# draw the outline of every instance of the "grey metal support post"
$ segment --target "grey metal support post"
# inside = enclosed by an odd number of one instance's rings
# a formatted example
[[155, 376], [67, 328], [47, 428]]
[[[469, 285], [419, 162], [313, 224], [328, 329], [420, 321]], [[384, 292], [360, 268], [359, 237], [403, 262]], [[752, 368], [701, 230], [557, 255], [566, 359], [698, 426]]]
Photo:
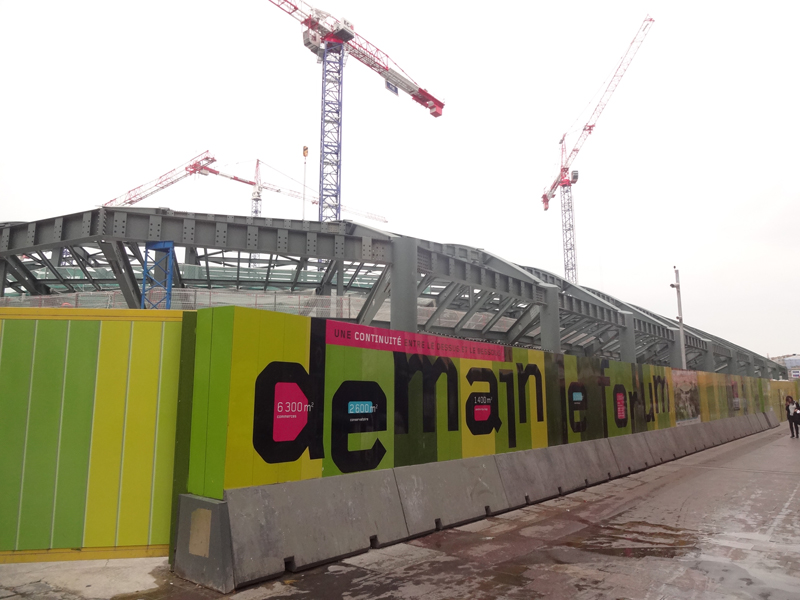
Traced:
[[755, 367], [754, 363], [755, 357], [752, 355], [750, 355], [746, 364], [746, 375], [750, 377], [755, 377]]
[[703, 371], [712, 373], [716, 372], [716, 361], [714, 355], [711, 341], [708, 341], [708, 350], [702, 353], [702, 361], [700, 370]]
[[619, 328], [620, 354], [620, 361], [636, 364], [636, 346], [634, 324], [634, 317], [633, 313], [626, 311], [619, 311], [624, 315], [625, 325]]
[[680, 341], [681, 339], [680, 332], [676, 329], [670, 328], [675, 334], [675, 340], [669, 342], [669, 364], [672, 369], [683, 369], [683, 349]]
[[731, 356], [726, 365], [724, 372], [731, 375], [739, 375], [738, 368], [738, 362], [736, 356], [736, 351], [731, 348]]
[[6, 273], [7, 271], [6, 262], [4, 259], [0, 259], [0, 298], [3, 298], [5, 294], [5, 288], [7, 284], [7, 280]]
[[560, 336], [559, 295], [559, 287], [551, 284], [538, 284], [545, 292], [545, 303], [541, 308], [540, 314], [541, 334], [541, 346], [546, 351], [556, 353], [561, 353]]
[[392, 253], [393, 261], [390, 268], [391, 278], [390, 328], [395, 330], [410, 332], [417, 332], [417, 239], [408, 237], [397, 237], [392, 239]]

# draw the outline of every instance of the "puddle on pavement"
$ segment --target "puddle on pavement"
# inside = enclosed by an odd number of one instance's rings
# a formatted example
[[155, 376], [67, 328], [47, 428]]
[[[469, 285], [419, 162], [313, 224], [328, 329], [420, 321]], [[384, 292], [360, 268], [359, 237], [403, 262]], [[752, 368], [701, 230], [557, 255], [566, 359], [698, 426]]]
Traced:
[[669, 558], [680, 557], [699, 552], [698, 539], [695, 534], [669, 526], [643, 522], [631, 521], [617, 524], [592, 525], [562, 541], [560, 545], [577, 550], [618, 557], [642, 558], [646, 557]]

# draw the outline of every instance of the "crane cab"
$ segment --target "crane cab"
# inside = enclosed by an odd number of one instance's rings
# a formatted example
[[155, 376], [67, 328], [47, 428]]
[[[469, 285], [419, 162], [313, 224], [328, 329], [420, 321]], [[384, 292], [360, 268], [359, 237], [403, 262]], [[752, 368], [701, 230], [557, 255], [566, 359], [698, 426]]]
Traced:
[[579, 173], [577, 170], [573, 170], [571, 173], [570, 183], [573, 184], [577, 183], [579, 175]]

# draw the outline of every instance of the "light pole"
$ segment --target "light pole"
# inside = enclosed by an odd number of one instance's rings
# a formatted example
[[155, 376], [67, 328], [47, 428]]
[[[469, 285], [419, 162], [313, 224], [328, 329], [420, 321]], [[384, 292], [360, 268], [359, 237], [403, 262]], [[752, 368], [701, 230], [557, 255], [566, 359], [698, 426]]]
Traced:
[[681, 295], [679, 275], [679, 270], [674, 266], [676, 281], [674, 284], [670, 284], [670, 287], [675, 288], [677, 293], [678, 309], [679, 333], [679, 340], [681, 352], [681, 359], [682, 369], [686, 370], [687, 366], [686, 361], [685, 340], [684, 333], [684, 326], [682, 312]]

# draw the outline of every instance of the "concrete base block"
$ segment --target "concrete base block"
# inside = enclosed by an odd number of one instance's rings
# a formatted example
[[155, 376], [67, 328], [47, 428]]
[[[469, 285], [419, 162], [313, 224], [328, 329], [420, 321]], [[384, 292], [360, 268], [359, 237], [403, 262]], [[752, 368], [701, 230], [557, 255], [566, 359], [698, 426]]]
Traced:
[[749, 421], [754, 432], [754, 433], [758, 433], [764, 430], [763, 426], [759, 420], [756, 413], [752, 413], [747, 415]]
[[768, 420], [766, 414], [762, 412], [757, 412], [756, 416], [760, 424], [762, 432], [771, 428], [771, 425]]
[[645, 439], [655, 463], [663, 463], [678, 458], [683, 455], [678, 446], [673, 428], [668, 429], [650, 431], [645, 433]]
[[721, 418], [720, 421], [728, 439], [728, 442], [738, 439], [740, 437], [739, 432], [735, 426], [733, 418]]
[[697, 451], [697, 444], [696, 439], [692, 436], [690, 431], [685, 428], [688, 426], [680, 426], [675, 428], [673, 433], [678, 451], [678, 457], [685, 456], [692, 454]]
[[749, 422], [745, 415], [740, 415], [733, 418], [734, 425], [735, 429], [739, 432], [737, 437], [742, 438], [747, 436], [752, 433]]
[[174, 567], [176, 574], [180, 577], [223, 593], [230, 593], [235, 587], [231, 550], [231, 537], [229, 525], [228, 508], [225, 502], [182, 493], [179, 498], [178, 528]]
[[583, 450], [584, 442], [548, 447], [548, 452], [553, 456], [554, 462], [558, 466], [557, 481], [561, 493], [568, 493], [585, 488], [588, 484], [588, 475], [592, 468], [591, 464], [587, 464], [586, 454]]
[[732, 430], [729, 423], [727, 423], [727, 419], [719, 419], [712, 422], [717, 429], [722, 440], [722, 443], [727, 443], [733, 440], [732, 434]]
[[705, 422], [702, 424], [711, 439], [713, 445], [716, 446], [724, 443], [721, 430], [716, 423], [718, 421], [712, 421], [708, 422]]
[[370, 546], [389, 544], [409, 537], [393, 470], [380, 470], [318, 479], [227, 490], [225, 494], [230, 519], [235, 583], [237, 588], [282, 574], [287, 569], [292, 571], [313, 566], [320, 563], [366, 551]]
[[559, 495], [558, 482], [558, 474], [549, 447], [524, 451], [499, 454], [495, 456], [497, 467], [510, 508], [517, 508], [524, 505], [549, 499]]
[[592, 473], [596, 473], [594, 480], [589, 476], [590, 484], [599, 483], [614, 478], [620, 477], [622, 473], [615, 458], [608, 439], [601, 439], [581, 443], [586, 446], [586, 451], [592, 456], [597, 458], [597, 462], [595, 469]]
[[755, 428], [753, 423], [750, 419], [750, 415], [741, 415], [736, 418], [741, 422], [744, 431], [744, 435], [747, 436], [757, 433], [757, 429]]
[[710, 448], [714, 446], [713, 440], [702, 423], [693, 423], [682, 428], [687, 431], [694, 441], [695, 447], [697, 451], [701, 451]]
[[479, 518], [495, 512], [501, 512], [510, 508], [494, 456], [487, 456], [394, 468], [395, 475], [409, 534], [413, 536], [433, 531], [438, 528], [455, 525]]
[[642, 470], [655, 464], [654, 460], [644, 437], [646, 433], [632, 434], [612, 437], [608, 439], [612, 452], [621, 472], [623, 475]]
[[774, 411], [770, 408], [769, 410], [764, 413], [765, 416], [770, 425], [771, 428], [779, 427], [780, 421]]

